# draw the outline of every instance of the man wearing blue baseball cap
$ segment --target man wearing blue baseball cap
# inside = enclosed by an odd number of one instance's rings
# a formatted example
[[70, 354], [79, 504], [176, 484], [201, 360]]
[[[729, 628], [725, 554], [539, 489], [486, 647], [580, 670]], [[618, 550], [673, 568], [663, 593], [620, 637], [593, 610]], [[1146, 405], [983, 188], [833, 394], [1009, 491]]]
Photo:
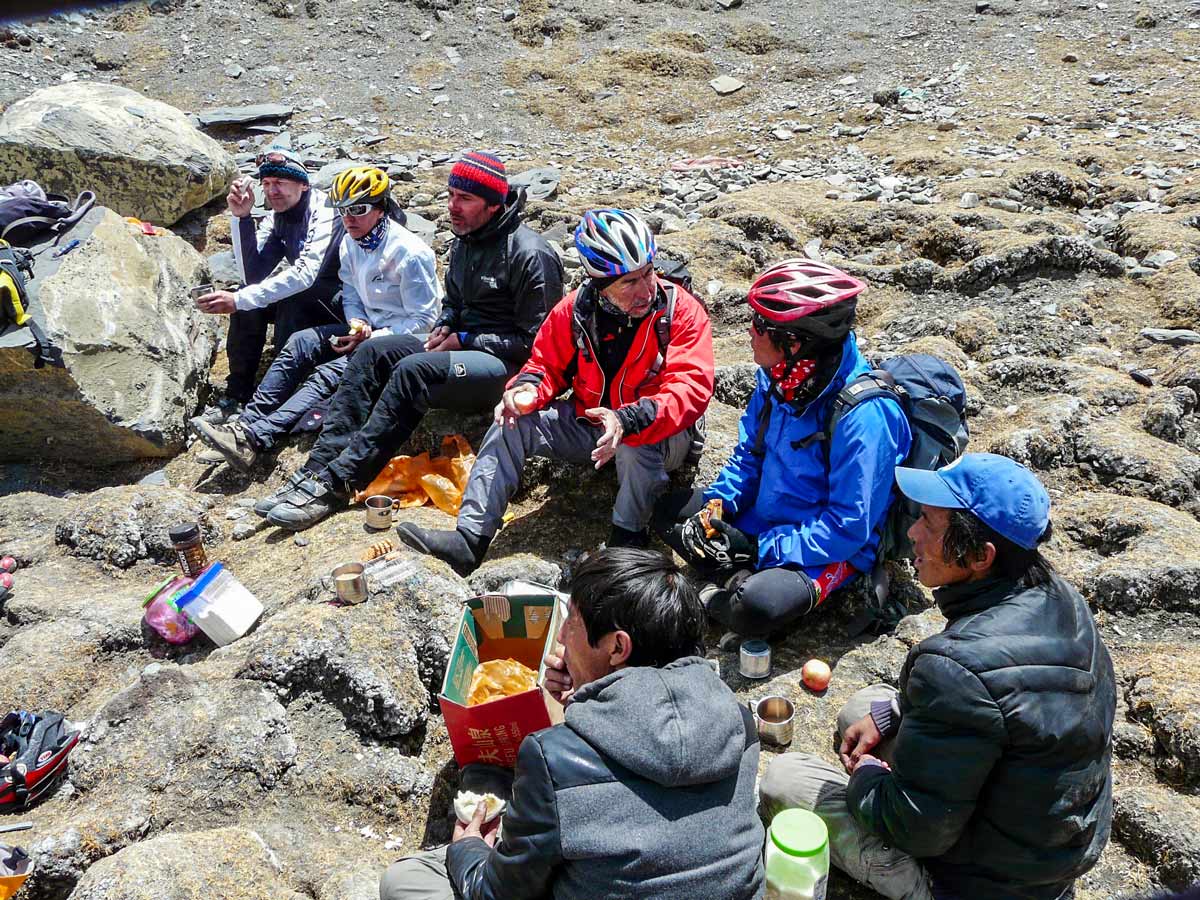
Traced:
[[992, 454], [968, 454], [937, 471], [897, 468], [898, 489], [922, 506], [922, 515], [910, 530], [918, 578], [930, 589], [947, 622], [945, 629], [910, 649], [897, 689], [878, 684], [861, 690], [838, 713], [839, 754], [846, 773], [812, 753], [778, 756], [762, 779], [761, 796], [766, 815], [794, 805], [816, 811], [829, 827], [832, 862], [886, 897], [1054, 900], [1071, 896], [1074, 880], [1093, 866], [1109, 837], [1112, 813], [1111, 740], [1116, 700], [1112, 663], [1084, 599], [1058, 575], [1037, 548], [1051, 536], [1049, 495], [1032, 472], [1010, 459]]

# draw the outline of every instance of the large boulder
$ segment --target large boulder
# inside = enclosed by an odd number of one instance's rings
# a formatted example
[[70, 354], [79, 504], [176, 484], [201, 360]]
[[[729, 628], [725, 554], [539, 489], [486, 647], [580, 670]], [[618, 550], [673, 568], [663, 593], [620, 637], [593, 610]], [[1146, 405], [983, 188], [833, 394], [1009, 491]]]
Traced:
[[74, 196], [82, 190], [95, 190], [98, 201], [124, 214], [167, 226], [224, 193], [238, 172], [234, 160], [216, 141], [196, 129], [190, 118], [176, 108], [123, 87], [91, 82], [77, 82], [43, 88], [11, 106], [0, 119], [0, 182], [5, 184], [32, 177], [47, 190]]
[[52, 457], [102, 465], [142, 458], [171, 456], [183, 449], [187, 419], [195, 411], [218, 345], [218, 318], [197, 312], [187, 292], [208, 273], [202, 256], [174, 234], [141, 235], [112, 210], [95, 208], [72, 232], [83, 244], [58, 261], [45, 252], [39, 257], [31, 287], [36, 295], [31, 307], [53, 344], [61, 351], [61, 366], [35, 367], [28, 331], [22, 328], [0, 339], [0, 407], [5, 410], [4, 441], [0, 443], [0, 462]]

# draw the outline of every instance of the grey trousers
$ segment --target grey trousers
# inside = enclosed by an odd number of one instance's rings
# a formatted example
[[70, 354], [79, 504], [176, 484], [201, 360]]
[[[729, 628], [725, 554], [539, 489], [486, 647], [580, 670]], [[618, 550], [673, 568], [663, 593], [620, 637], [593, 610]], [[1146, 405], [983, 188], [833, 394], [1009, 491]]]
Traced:
[[[857, 881], [894, 900], [932, 900], [932, 886], [929, 876], [917, 859], [898, 849], [887, 845], [878, 837], [863, 829], [851, 815], [847, 803], [848, 776], [840, 765], [835, 766], [817, 755], [806, 753], [788, 753], [776, 757], [769, 766], [760, 783], [760, 810], [767, 821], [782, 809], [799, 807], [817, 813], [828, 826], [831, 862]], [[888, 685], [872, 685], [857, 692], [840, 710], [837, 722], [839, 744], [844, 730], [870, 712], [871, 701], [895, 698], [897, 692]], [[883, 741], [871, 754], [890, 763], [890, 741]]]
[[[498, 531], [509, 502], [518, 488], [526, 460], [531, 457], [548, 457], [582, 465], [593, 465], [590, 455], [603, 431], [596, 425], [577, 419], [572, 402], [557, 400], [542, 410], [519, 417], [514, 427], [494, 425], [488, 431], [479, 450], [465, 490], [457, 522], [458, 529], [477, 536], [491, 538]], [[686, 460], [696, 436], [694, 429], [687, 429], [656, 444], [639, 446], [619, 445], [614, 459], [619, 487], [612, 515], [613, 524], [630, 531], [640, 531], [648, 526], [655, 501], [668, 484], [668, 472], [680, 467]]]
[[446, 865], [447, 845], [406, 857], [389, 866], [380, 882], [380, 900], [455, 900]]

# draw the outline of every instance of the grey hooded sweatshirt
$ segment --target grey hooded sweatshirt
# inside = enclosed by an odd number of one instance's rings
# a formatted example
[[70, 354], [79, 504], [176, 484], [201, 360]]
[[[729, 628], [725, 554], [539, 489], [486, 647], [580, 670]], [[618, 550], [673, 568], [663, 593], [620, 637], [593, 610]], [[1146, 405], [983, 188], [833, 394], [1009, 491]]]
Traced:
[[503, 838], [493, 850], [478, 838], [451, 843], [446, 856], [451, 882], [463, 900], [628, 900], [632, 898], [749, 900], [764, 896], [764, 874], [761, 855], [765, 833], [756, 813], [755, 778], [760, 749], [752, 719], [705, 660], [690, 656], [660, 668], [640, 667], [621, 670], [580, 688], [566, 710], [565, 723], [527, 736], [519, 750], [511, 805], [504, 819]]

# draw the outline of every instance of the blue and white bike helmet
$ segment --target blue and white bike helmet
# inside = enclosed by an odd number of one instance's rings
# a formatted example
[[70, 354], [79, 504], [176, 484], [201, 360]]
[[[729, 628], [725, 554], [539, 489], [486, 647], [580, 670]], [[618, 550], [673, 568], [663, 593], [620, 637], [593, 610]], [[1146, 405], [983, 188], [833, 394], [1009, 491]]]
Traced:
[[633, 213], [616, 209], [599, 209], [586, 212], [574, 233], [574, 240], [583, 267], [589, 276], [596, 278], [614, 278], [642, 268], [652, 261], [656, 251], [654, 237], [646, 223]]

